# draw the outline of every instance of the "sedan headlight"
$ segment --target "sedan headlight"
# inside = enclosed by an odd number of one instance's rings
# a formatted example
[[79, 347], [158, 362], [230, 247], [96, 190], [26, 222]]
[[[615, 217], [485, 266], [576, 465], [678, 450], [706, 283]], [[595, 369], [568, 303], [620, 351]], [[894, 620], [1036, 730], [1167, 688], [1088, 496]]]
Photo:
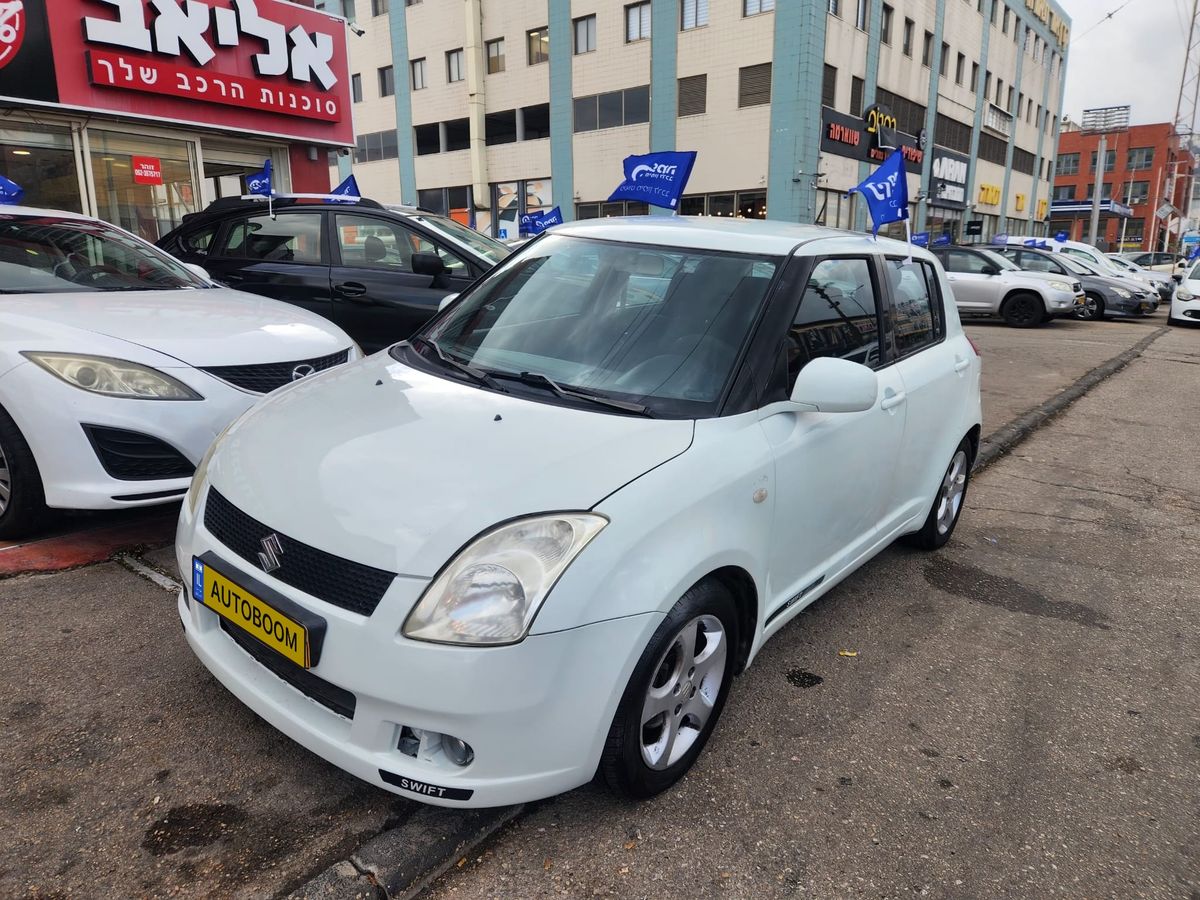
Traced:
[[609, 522], [604, 516], [585, 512], [542, 515], [510, 522], [488, 532], [468, 545], [442, 570], [415, 605], [401, 631], [408, 638], [430, 642], [487, 646], [516, 643], [524, 639], [543, 601], [572, 560]]
[[1175, 298], [1181, 301], [1187, 302], [1195, 299], [1195, 295], [1182, 289], [1178, 289], [1175, 294]]
[[1131, 292], [1122, 288], [1118, 287], [1113, 287], [1113, 293], [1122, 298], [1127, 299], [1132, 296]]
[[1061, 281], [1049, 281], [1048, 283], [1050, 288], [1059, 291], [1073, 293], [1072, 287], [1069, 283]]
[[72, 386], [94, 393], [114, 397], [154, 400], [203, 400], [202, 396], [181, 382], [162, 372], [134, 362], [98, 356], [45, 352], [21, 352], [25, 357]]

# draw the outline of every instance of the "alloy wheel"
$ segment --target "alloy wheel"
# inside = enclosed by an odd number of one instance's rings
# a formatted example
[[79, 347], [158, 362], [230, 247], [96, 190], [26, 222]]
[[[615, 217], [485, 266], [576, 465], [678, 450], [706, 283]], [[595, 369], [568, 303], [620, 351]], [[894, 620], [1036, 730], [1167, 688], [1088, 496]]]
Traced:
[[721, 621], [713, 615], [702, 615], [690, 620], [676, 634], [656, 664], [644, 699], [640, 721], [640, 744], [643, 761], [652, 769], [662, 770], [670, 767], [687, 753], [702, 733], [720, 696], [725, 673], [728, 638]]
[[12, 479], [7, 458], [5, 454], [4, 446], [0, 443], [0, 515], [4, 514], [10, 502], [12, 487]]
[[946, 534], [953, 525], [960, 511], [964, 495], [967, 476], [967, 454], [961, 449], [954, 455], [944, 477], [939, 494], [937, 517], [938, 534]]
[[1083, 319], [1092, 320], [1099, 318], [1099, 302], [1093, 295], [1086, 295], [1082, 309], [1078, 312], [1078, 317]]

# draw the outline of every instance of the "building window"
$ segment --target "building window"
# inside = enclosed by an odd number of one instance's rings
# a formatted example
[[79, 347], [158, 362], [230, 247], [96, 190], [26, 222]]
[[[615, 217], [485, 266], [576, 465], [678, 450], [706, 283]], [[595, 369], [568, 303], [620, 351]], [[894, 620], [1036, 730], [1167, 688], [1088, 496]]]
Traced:
[[[1105, 162], [1105, 173], [1110, 173], [1114, 171], [1116, 160], [1116, 150], [1107, 150]], [[1089, 169], [1093, 173], [1095, 173], [1097, 164], [1097, 151], [1091, 151]]]
[[1007, 99], [1007, 104], [1005, 107], [1006, 111], [1013, 113], [1019, 113], [1019, 110], [1014, 111], [1013, 105], [1015, 92], [1014, 87], [1010, 85], [1008, 88]]
[[1145, 147], [1143, 148], [1134, 148], [1128, 151], [1127, 168], [1131, 170], [1144, 170], [1153, 168], [1154, 152], [1154, 147]]
[[625, 7], [626, 21], [626, 30], [625, 41], [629, 43], [649, 39], [651, 34], [651, 2], [642, 2], [634, 4]]
[[413, 59], [410, 63], [412, 90], [420, 90], [426, 88], [427, 84], [426, 73], [426, 62], [425, 58]]
[[549, 58], [549, 41], [548, 27], [527, 31], [527, 60], [529, 65], [533, 65], [547, 62]]
[[870, 0], [857, 0], [856, 15], [856, 26], [859, 30], [866, 31], [869, 23]]
[[772, 11], [775, 9], [775, 0], [743, 0], [743, 15], [744, 17]]
[[1079, 173], [1080, 153], [1061, 154], [1058, 158], [1056, 169], [1056, 175], [1075, 175]]
[[882, 7], [881, 24], [881, 40], [882, 44], [891, 46], [891, 35], [893, 16], [894, 12], [892, 7], [884, 3]]
[[681, 30], [688, 30], [707, 25], [709, 21], [709, 0], [681, 0]]
[[462, 48], [446, 52], [446, 60], [447, 82], [452, 83], [462, 81], [465, 77], [463, 53]]
[[827, 0], [827, 7], [828, 13], [840, 17], [840, 0]]
[[965, 65], [966, 59], [964, 54], [960, 53], [957, 55], [955, 77], [956, 84], [962, 85], [965, 75]]
[[405, 0], [406, 7], [415, 6], [424, 1], [422, 0]]
[[772, 66], [770, 62], [757, 65], [739, 68], [738, 101], [739, 108], [760, 105], [769, 104], [771, 96], [771, 76]]
[[948, 44], [943, 42], [941, 46], [941, 51], [939, 59], [939, 73], [940, 77], [946, 77], [947, 73], [950, 48]]
[[836, 108], [836, 90], [837, 68], [826, 63], [823, 70], [822, 93], [822, 104], [827, 107]]
[[915, 29], [915, 21], [905, 18], [904, 25], [902, 51], [905, 55], [911, 58], [913, 54], [913, 45]]
[[702, 74], [678, 79], [678, 117], [704, 114], [706, 111], [706, 94], [707, 78], [706, 74]]
[[979, 64], [974, 62], [973, 61], [971, 70], [970, 89], [972, 93], [977, 93], [978, 89], [978, 84]]
[[992, 72], [986, 70], [985, 74], [984, 89], [983, 94], [985, 100], [991, 95]]
[[392, 66], [378, 68], [378, 72], [379, 92], [381, 98], [394, 95], [394, 74]]
[[353, 158], [355, 162], [365, 162], [389, 159], [394, 159], [398, 157], [397, 132], [393, 129], [385, 131], [358, 135]]
[[[1110, 200], [1112, 197], [1112, 184], [1105, 181], [1102, 185], [1101, 200]], [[1094, 197], [1094, 191], [1095, 187], [1094, 183], [1087, 184], [1087, 194], [1086, 199], [1091, 201]]]
[[503, 38], [486, 42], [487, 68], [488, 74], [495, 74], [505, 71], [505, 50]]
[[389, 0], [371, 0], [371, 4], [372, 16], [375, 17], [389, 13]]
[[863, 99], [865, 84], [864, 80], [856, 76], [852, 76], [850, 107], [850, 114], [853, 116], [861, 116], [863, 112]]
[[582, 132], [649, 122], [649, 85], [644, 85], [627, 89], [582, 97], [574, 98], [574, 132]]
[[1131, 187], [1127, 188], [1127, 201], [1130, 205], [1134, 205], [1146, 203], [1149, 198], [1149, 181], [1139, 181], [1132, 183]]
[[357, 103], [363, 100], [361, 74], [356, 73], [351, 76], [352, 102]]
[[1011, 10], [1005, 5], [1002, 18], [1002, 33], [1006, 35], [1009, 33], [1010, 20], [1011, 16]]
[[1052, 199], [1055, 201], [1069, 201], [1075, 199], [1075, 185], [1056, 185], [1053, 189]]
[[995, 101], [995, 106], [1000, 106], [1002, 102], [1004, 80], [997, 78], [996, 82]]
[[597, 46], [596, 35], [596, 15], [590, 15], [574, 20], [574, 51], [576, 55], [595, 51]]

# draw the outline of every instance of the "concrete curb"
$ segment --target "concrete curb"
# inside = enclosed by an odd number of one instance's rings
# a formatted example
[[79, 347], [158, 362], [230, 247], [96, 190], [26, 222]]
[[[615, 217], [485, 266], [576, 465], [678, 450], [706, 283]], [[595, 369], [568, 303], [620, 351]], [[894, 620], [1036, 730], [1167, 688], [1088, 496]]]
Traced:
[[973, 473], [982, 470], [1022, 442], [1028, 436], [1091, 390], [1121, 370], [1138, 357], [1155, 341], [1170, 330], [1167, 326], [1160, 326], [1157, 330], [1142, 339], [1129, 349], [1091, 370], [1054, 396], [1000, 427], [983, 438], [973, 468]]

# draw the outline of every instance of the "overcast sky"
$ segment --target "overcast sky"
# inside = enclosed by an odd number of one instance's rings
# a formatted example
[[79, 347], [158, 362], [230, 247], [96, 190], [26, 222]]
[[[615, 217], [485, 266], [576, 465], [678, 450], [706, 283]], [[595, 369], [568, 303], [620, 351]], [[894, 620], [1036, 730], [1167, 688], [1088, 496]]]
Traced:
[[1110, 19], [1098, 25], [1106, 13], [1122, 7], [1126, 0], [1057, 0], [1072, 19], [1072, 35], [1063, 112], [1078, 122], [1084, 108], [1130, 104], [1132, 124], [1145, 124], [1170, 121], [1174, 118], [1186, 47], [1186, 19], [1191, 13], [1192, 0], [1131, 0]]

